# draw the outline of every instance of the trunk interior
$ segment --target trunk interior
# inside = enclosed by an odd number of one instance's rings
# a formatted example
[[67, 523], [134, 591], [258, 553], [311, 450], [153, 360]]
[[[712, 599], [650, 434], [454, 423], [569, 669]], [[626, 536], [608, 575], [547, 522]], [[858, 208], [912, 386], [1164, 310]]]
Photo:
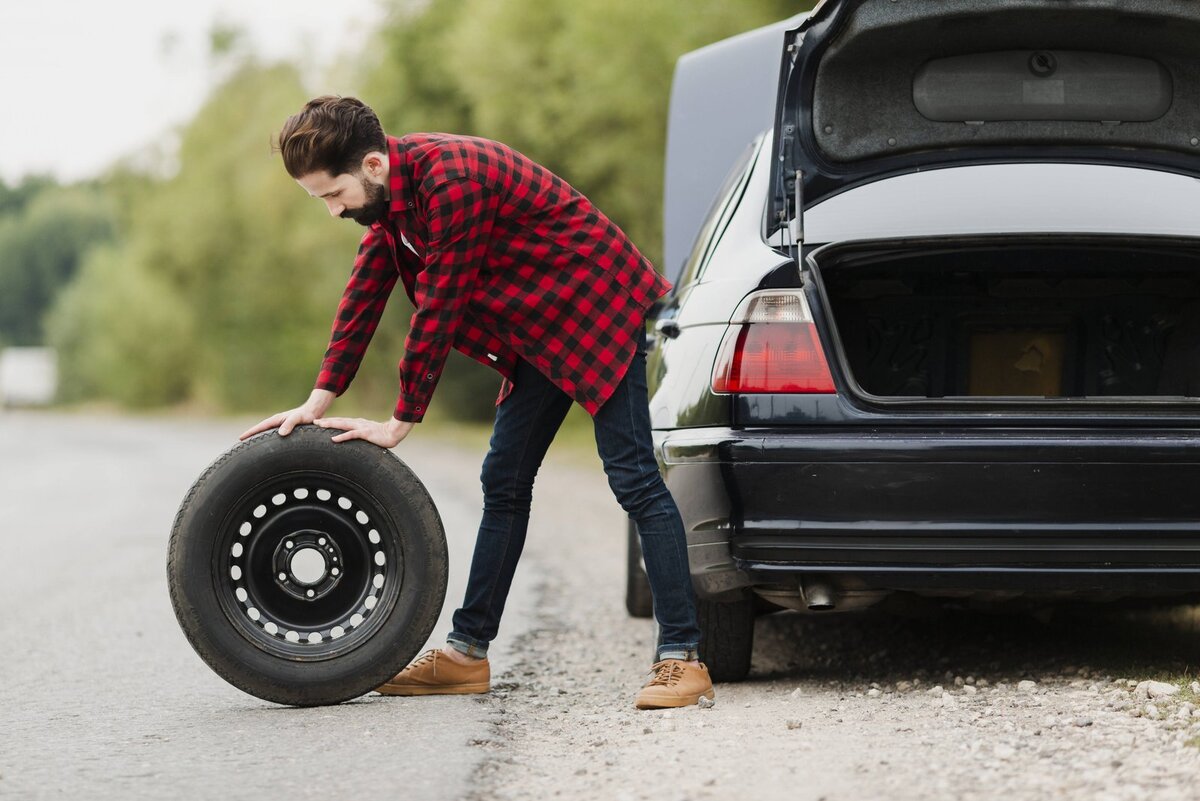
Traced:
[[957, 244], [917, 251], [877, 246], [864, 250], [829, 249], [813, 258], [852, 377], [869, 395], [901, 398], [1000, 398], [1101, 399], [1194, 398], [1200, 395], [1200, 248], [1184, 242], [1042, 242]]

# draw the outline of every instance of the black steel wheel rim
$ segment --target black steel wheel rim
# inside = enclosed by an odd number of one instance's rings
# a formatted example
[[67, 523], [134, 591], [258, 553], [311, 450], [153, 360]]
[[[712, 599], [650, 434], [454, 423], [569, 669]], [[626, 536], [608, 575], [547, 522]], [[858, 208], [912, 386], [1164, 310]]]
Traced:
[[319, 471], [297, 471], [270, 478], [245, 494], [223, 520], [215, 544], [212, 565], [213, 586], [223, 611], [234, 628], [257, 648], [293, 661], [318, 661], [338, 657], [366, 643], [385, 621], [400, 597], [404, 556], [395, 524], [374, 498], [358, 484], [337, 475]]

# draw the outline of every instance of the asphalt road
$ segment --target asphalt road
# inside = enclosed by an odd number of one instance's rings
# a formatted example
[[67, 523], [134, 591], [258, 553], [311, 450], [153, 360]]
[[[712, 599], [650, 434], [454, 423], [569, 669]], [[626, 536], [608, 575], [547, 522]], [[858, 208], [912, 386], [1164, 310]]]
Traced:
[[[488, 729], [489, 709], [475, 698], [448, 698], [435, 705], [373, 695], [336, 707], [301, 709], [280, 707], [243, 694], [212, 673], [193, 652], [178, 627], [169, 603], [165, 572], [166, 548], [173, 516], [188, 487], [211, 460], [235, 443], [240, 424], [0, 412], [0, 565], [0, 640], [7, 644], [0, 681], [0, 798], [138, 799], [364, 797], [457, 798], [468, 792], [482, 753], [469, 745]], [[416, 435], [397, 451], [427, 483], [445, 523], [452, 558], [447, 603], [431, 644], [439, 644], [462, 591], [481, 504], [477, 475], [482, 452], [445, 447]], [[517, 636], [527, 627], [534, 594], [529, 571], [517, 578], [503, 633]], [[501, 657], [512, 635], [496, 646]]]
[[[504, 801], [551, 798], [620, 800], [957, 801], [1191, 801], [1200, 797], [1200, 608], [1133, 614], [1124, 606], [976, 610], [972, 605], [911, 603], [861, 614], [769, 615], [757, 620], [753, 672], [743, 684], [718, 684], [715, 707], [643, 713], [631, 703], [652, 657], [653, 622], [628, 618], [623, 608], [624, 520], [595, 459], [555, 444], [537, 482], [528, 544], [492, 660], [493, 692], [486, 696], [401, 699], [371, 695], [337, 707], [297, 710], [259, 701], [225, 684], [191, 651], [170, 610], [165, 579], [166, 544], [174, 512], [192, 480], [237, 437], [238, 423], [0, 413], [0, 635], [8, 649], [0, 677], [0, 799], [190, 799], [399, 798]], [[429, 486], [446, 525], [452, 562], [446, 608], [433, 636], [437, 645], [461, 596], [481, 503], [477, 476], [484, 443], [451, 445], [420, 429], [396, 450]]]

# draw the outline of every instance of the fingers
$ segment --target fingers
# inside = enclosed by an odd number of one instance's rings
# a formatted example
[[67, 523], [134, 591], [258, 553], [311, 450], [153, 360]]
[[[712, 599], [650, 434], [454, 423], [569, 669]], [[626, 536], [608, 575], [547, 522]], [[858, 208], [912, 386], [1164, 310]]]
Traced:
[[349, 431], [369, 424], [369, 421], [362, 419], [336, 417], [334, 418], [320, 418], [313, 421], [316, 425], [325, 428], [335, 428]]
[[354, 429], [332, 437], [332, 441], [336, 443], [356, 439], [365, 439], [366, 432], [359, 429]]
[[244, 440], [254, 435], [278, 426], [284, 420], [284, 415], [280, 413], [267, 418], [257, 424], [240, 435], [238, 440]]
[[294, 413], [287, 416], [279, 427], [279, 436], [287, 436], [294, 429], [296, 425], [304, 423], [304, 415]]

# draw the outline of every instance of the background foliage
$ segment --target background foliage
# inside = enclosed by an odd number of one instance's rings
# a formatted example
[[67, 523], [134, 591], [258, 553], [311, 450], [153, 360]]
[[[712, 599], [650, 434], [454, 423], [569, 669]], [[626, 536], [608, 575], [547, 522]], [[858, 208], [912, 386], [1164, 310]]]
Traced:
[[[773, 0], [648, 2], [624, 0], [392, 0], [388, 17], [363, 52], [337, 71], [343, 78], [308, 87], [296, 65], [258, 63], [234, 31], [213, 31], [214, 59], [224, 60], [224, 79], [153, 169], [118, 165], [99, 182], [63, 188], [43, 178], [0, 189], [0, 344], [51, 344], [59, 349], [64, 400], [104, 399], [141, 407], [191, 401], [219, 411], [271, 411], [299, 403], [311, 386], [361, 230], [350, 222], [334, 221], [287, 176], [268, 143], [285, 118], [316, 93], [357, 94], [377, 110], [389, 134], [428, 129], [499, 138], [558, 173], [587, 195], [626, 231], [653, 262], [659, 259], [665, 114], [674, 62], [684, 52], [804, 10], [810, 3]], [[401, 293], [396, 293], [353, 389], [338, 409], [384, 417], [394, 401], [396, 369], [411, 308]], [[437, 408], [453, 417], [490, 418], [498, 378], [494, 372], [456, 356], [439, 386]]]

